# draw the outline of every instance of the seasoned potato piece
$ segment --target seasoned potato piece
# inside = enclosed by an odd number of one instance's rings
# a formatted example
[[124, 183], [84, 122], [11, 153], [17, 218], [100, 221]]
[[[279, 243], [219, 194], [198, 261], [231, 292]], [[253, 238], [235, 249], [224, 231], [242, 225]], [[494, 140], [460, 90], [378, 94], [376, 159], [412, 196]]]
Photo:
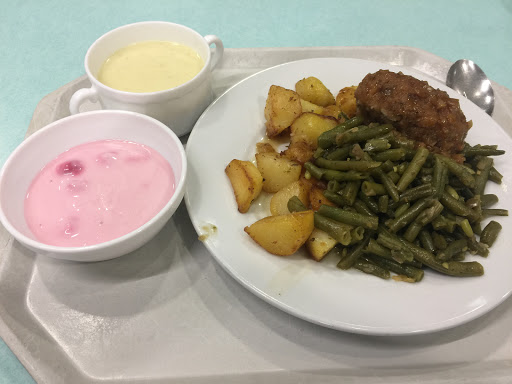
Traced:
[[314, 77], [308, 77], [297, 82], [295, 86], [296, 91], [300, 97], [300, 98], [322, 107], [330, 105], [335, 104], [335, 100], [333, 95], [327, 88], [318, 78]]
[[302, 108], [302, 112], [310, 112], [318, 114], [323, 114], [324, 108], [324, 107], [314, 104], [306, 100], [302, 99], [300, 99], [301, 104]]
[[291, 142], [289, 146], [283, 153], [283, 155], [290, 159], [298, 162], [301, 164], [303, 164], [311, 159], [314, 153], [313, 149], [309, 143], [303, 140], [296, 140]]
[[338, 121], [334, 118], [330, 116], [324, 116], [313, 113], [307, 112], [301, 114], [293, 123], [291, 126], [291, 130], [290, 139], [292, 144], [295, 141], [306, 141], [314, 150], [319, 145], [317, 144], [318, 138], [321, 134], [333, 128], [338, 125]]
[[319, 209], [321, 205], [327, 205], [334, 206], [336, 205], [326, 198], [323, 194], [324, 189], [320, 188], [316, 186], [313, 186], [310, 191], [310, 195], [309, 196], [311, 208], [315, 211]]
[[259, 153], [277, 153], [273, 145], [267, 142], [258, 142], [256, 145], [256, 152]]
[[266, 132], [268, 137], [273, 137], [278, 135], [291, 125], [295, 119], [301, 114], [302, 108], [298, 94], [292, 90], [286, 89], [280, 86], [272, 85], [269, 90], [264, 111], [264, 115], [266, 120]]
[[228, 165], [225, 170], [225, 172], [230, 180], [238, 207], [239, 212], [243, 213], [247, 212], [253, 200], [258, 197], [262, 189], [263, 181], [262, 175], [255, 165], [251, 162], [234, 159]]
[[309, 210], [308, 211], [296, 212], [285, 215], [271, 216], [262, 219], [243, 229], [257, 243], [270, 253], [281, 256], [287, 256], [296, 252], [308, 239], [314, 228], [314, 215], [313, 211]]
[[324, 108], [321, 114], [321, 115], [334, 117], [335, 119], [339, 120], [341, 109], [341, 107], [335, 104], [333, 105], [331, 105]]
[[291, 183], [274, 194], [271, 199], [270, 204], [270, 211], [272, 215], [282, 215], [290, 213], [287, 206], [288, 202], [292, 197], [297, 196], [301, 200], [303, 204], [307, 207], [309, 206], [309, 194], [311, 187], [310, 183], [307, 183], [304, 179], [300, 179], [296, 181]]
[[319, 229], [315, 228], [306, 242], [306, 248], [310, 256], [317, 261], [321, 261], [325, 256], [328, 253], [332, 250], [337, 243], [337, 241], [325, 232]]
[[298, 180], [300, 176], [302, 167], [299, 163], [277, 153], [257, 153], [256, 156], [257, 167], [263, 178], [263, 185], [262, 187], [265, 192], [275, 193], [292, 182]]
[[350, 118], [355, 117], [357, 110], [356, 104], [356, 100], [354, 94], [358, 86], [349, 86], [351, 87], [346, 87], [340, 90], [336, 97], [336, 103], [346, 115]]

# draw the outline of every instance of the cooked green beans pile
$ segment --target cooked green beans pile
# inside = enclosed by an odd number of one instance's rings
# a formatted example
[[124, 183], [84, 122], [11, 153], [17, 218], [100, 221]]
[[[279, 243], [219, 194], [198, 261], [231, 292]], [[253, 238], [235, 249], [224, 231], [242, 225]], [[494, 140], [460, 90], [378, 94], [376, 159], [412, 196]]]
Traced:
[[[487, 217], [508, 215], [508, 211], [493, 207], [499, 201], [495, 194], [485, 194], [485, 187], [488, 182], [501, 183], [501, 174], [494, 168], [493, 157], [505, 154], [494, 145], [465, 146], [462, 154], [465, 158], [465, 163], [459, 163], [448, 157], [430, 152], [424, 147], [416, 148], [415, 143], [396, 134], [391, 125], [374, 123], [364, 126], [361, 117], [355, 117], [321, 135], [313, 159], [305, 164], [306, 176], [325, 181], [328, 185], [323, 195], [336, 206], [323, 205], [315, 214], [315, 226], [331, 235], [340, 243], [331, 251], [339, 255], [338, 267], [345, 270], [352, 268], [383, 278], [417, 282], [423, 278], [425, 266], [445, 275], [462, 277], [479, 276], [484, 273], [483, 265], [475, 261], [463, 261], [468, 253], [486, 258], [501, 229], [501, 225], [493, 219], [483, 229], [481, 224]], [[298, 198], [294, 197], [287, 203], [291, 212], [306, 209]]]

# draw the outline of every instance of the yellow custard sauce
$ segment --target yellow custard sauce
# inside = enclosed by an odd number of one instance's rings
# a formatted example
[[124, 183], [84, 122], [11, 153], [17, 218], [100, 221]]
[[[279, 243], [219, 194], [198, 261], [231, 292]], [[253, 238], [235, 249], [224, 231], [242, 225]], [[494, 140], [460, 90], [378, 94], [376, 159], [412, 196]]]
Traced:
[[204, 61], [194, 49], [178, 43], [166, 41], [144, 41], [132, 44], [118, 50], [104, 62], [97, 76], [99, 81], [112, 88], [123, 91], [140, 93], [155, 92], [170, 89], [180, 85], [194, 78], [204, 66]]

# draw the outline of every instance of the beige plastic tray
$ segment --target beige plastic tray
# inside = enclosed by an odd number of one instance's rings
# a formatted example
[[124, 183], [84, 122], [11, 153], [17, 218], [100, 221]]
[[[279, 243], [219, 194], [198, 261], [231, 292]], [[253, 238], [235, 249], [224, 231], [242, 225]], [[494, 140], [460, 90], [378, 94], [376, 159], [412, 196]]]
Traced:
[[[0, 226], [0, 335], [36, 380], [41, 383], [290, 383], [334, 383], [383, 384], [436, 383], [479, 384], [512, 382], [512, 304], [510, 299], [487, 315], [454, 329], [422, 336], [384, 337], [359, 336], [320, 327], [293, 317], [265, 303], [238, 284], [217, 264], [197, 238], [183, 203], [159, 235], [146, 246], [131, 254], [116, 260], [91, 264], [63, 262], [34, 255], [15, 242]], [[348, 47], [269, 49], [226, 49], [224, 62], [214, 74], [214, 87], [217, 95], [248, 75], [277, 64], [311, 57], [353, 57], [412, 67], [443, 81], [450, 62], [424, 51], [406, 47]], [[35, 111], [27, 135], [51, 122], [68, 115], [68, 100], [75, 90], [89, 84], [84, 75], [42, 99]], [[512, 134], [512, 92], [494, 83], [497, 96], [494, 118]], [[98, 108], [90, 103], [84, 110]]]

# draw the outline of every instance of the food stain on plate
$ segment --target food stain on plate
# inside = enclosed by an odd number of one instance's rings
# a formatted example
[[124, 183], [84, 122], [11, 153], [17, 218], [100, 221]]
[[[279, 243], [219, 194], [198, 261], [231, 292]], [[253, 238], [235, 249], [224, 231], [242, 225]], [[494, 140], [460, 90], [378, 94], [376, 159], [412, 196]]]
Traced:
[[201, 226], [201, 234], [198, 238], [202, 243], [217, 233], [218, 229], [216, 225], [210, 223], [206, 223]]

